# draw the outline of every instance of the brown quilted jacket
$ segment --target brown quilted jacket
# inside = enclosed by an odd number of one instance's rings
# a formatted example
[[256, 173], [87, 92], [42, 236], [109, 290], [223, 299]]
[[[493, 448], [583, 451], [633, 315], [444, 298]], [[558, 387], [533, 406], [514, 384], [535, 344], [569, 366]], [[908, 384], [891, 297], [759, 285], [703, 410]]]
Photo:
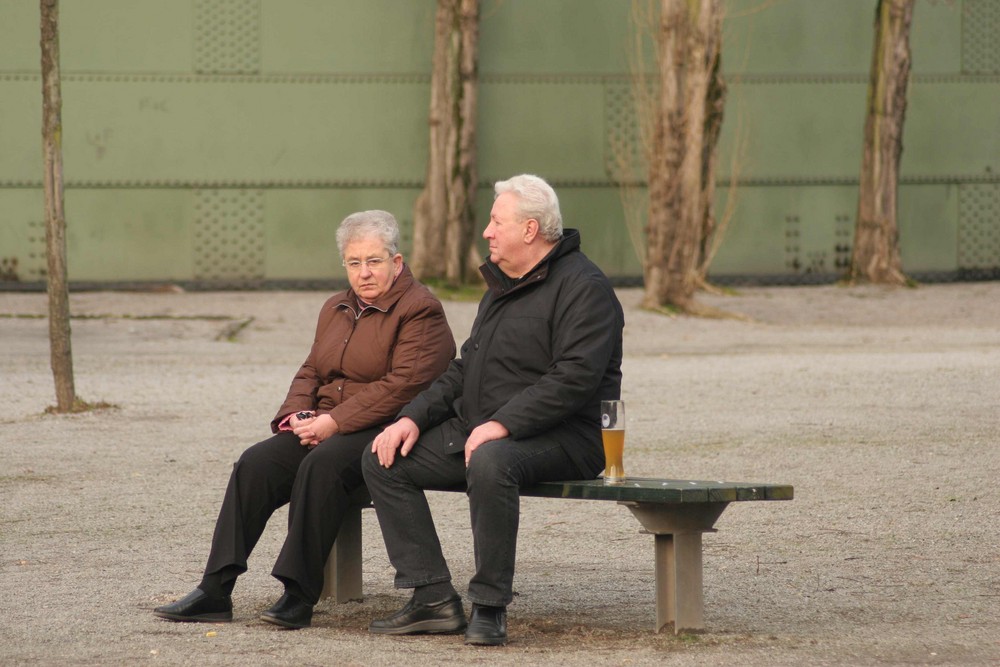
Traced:
[[428, 289], [414, 278], [405, 265], [390, 290], [373, 304], [362, 309], [352, 289], [336, 294], [326, 301], [319, 315], [314, 341], [308, 356], [293, 379], [287, 395], [271, 424], [273, 433], [287, 414], [304, 410], [315, 410], [318, 414], [329, 413], [339, 426], [340, 433], [350, 433], [391, 421], [408, 402], [442, 373], [455, 354], [456, 346], [441, 303]]

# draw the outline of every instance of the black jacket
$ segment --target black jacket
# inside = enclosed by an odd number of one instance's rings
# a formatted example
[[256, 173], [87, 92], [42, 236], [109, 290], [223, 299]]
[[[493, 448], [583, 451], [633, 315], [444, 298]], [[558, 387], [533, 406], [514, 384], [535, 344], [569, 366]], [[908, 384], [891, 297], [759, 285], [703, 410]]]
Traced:
[[474, 427], [494, 419], [508, 428], [511, 438], [522, 439], [545, 434], [561, 444], [584, 476], [595, 476], [603, 466], [599, 416], [601, 400], [620, 398], [624, 313], [607, 276], [580, 251], [580, 234], [567, 228], [563, 238], [535, 268], [518, 281], [508, 278], [489, 260], [481, 268], [489, 288], [480, 303], [470, 336], [461, 347], [461, 357], [452, 361], [446, 372], [399, 413], [414, 420], [422, 431], [451, 419], [454, 432], [445, 437], [444, 447], [456, 453], [463, 452], [465, 439]]

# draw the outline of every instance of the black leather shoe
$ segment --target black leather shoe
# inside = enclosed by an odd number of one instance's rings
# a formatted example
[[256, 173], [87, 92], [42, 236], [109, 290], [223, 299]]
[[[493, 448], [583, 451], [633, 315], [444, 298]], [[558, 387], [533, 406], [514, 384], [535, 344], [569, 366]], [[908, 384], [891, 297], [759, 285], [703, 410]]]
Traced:
[[505, 607], [493, 607], [473, 604], [469, 622], [465, 634], [464, 643], [471, 645], [484, 645], [493, 646], [506, 644], [508, 640], [507, 629], [507, 616]]
[[372, 621], [368, 630], [374, 634], [397, 635], [428, 633], [458, 633], [466, 627], [466, 621], [460, 597], [428, 605], [416, 602], [412, 597], [403, 608], [386, 618]]
[[185, 597], [173, 603], [155, 608], [153, 613], [157, 616], [169, 620], [183, 622], [228, 622], [232, 620], [232, 602], [230, 596], [220, 597], [211, 597], [200, 589], [196, 588]]
[[298, 629], [310, 627], [313, 611], [313, 605], [309, 604], [300, 598], [289, 593], [285, 592], [273, 606], [261, 614], [261, 620], [291, 629]]

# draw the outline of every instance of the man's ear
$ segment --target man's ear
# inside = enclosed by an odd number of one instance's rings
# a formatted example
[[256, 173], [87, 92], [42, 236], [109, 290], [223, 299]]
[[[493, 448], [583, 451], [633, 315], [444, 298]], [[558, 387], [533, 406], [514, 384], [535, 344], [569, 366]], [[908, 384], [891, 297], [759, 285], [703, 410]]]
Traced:
[[533, 218], [530, 218], [525, 222], [523, 238], [525, 244], [531, 244], [537, 236], [539, 232], [540, 226], [537, 220]]

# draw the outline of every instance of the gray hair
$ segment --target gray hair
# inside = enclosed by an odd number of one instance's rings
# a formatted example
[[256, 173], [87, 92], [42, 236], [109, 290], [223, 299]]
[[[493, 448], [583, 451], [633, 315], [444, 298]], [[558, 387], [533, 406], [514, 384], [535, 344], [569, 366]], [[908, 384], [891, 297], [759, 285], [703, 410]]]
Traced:
[[336, 239], [339, 252], [342, 258], [347, 245], [356, 240], [375, 237], [381, 240], [383, 245], [390, 255], [394, 256], [398, 251], [400, 235], [398, 224], [392, 213], [382, 210], [370, 210], [353, 213], [342, 221], [337, 230]]
[[550, 242], [557, 242], [563, 237], [562, 222], [558, 198], [552, 187], [542, 178], [529, 174], [520, 174], [504, 181], [496, 182], [494, 186], [495, 198], [509, 191], [518, 197], [518, 210], [522, 220], [533, 218], [538, 221], [541, 237]]

